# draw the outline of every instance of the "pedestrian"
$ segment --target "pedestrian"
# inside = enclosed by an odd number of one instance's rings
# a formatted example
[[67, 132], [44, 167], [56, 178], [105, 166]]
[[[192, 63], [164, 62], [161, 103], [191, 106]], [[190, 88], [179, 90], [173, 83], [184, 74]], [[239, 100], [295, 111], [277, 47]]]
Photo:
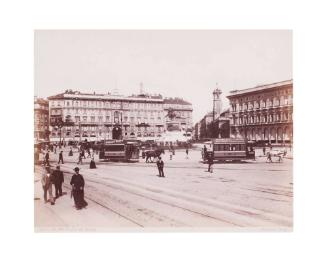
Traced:
[[70, 147], [69, 156], [73, 156], [73, 152], [72, 147]]
[[267, 154], [266, 153], [266, 149], [264, 145], [263, 150], [263, 155]]
[[170, 152], [170, 160], [172, 160], [173, 154], [173, 149], [171, 149]]
[[213, 173], [213, 156], [211, 153], [208, 157], [208, 168], [207, 172]]
[[208, 158], [207, 157], [207, 149], [205, 144], [203, 149], [204, 159]]
[[82, 149], [82, 156], [85, 160], [86, 159], [85, 155], [85, 151], [86, 150]]
[[45, 157], [45, 164], [46, 166], [50, 166], [49, 161], [49, 150], [47, 150]]
[[54, 153], [55, 155], [56, 153], [56, 148], [57, 148], [56, 144], [53, 145]]
[[164, 169], [164, 163], [161, 157], [159, 157], [157, 163], [157, 165], [159, 173], [159, 177], [165, 177], [164, 174], [163, 167]]
[[81, 151], [79, 154], [79, 156], [77, 164], [82, 164], [82, 158], [83, 156]]
[[278, 155], [278, 162], [283, 162], [282, 155], [283, 157], [283, 153], [281, 151]]
[[70, 183], [72, 186], [72, 195], [74, 199], [75, 207], [78, 210], [86, 207], [88, 204], [84, 199], [84, 190], [85, 182], [83, 177], [79, 172], [79, 168], [77, 167], [74, 168], [75, 173], [72, 177]]
[[188, 148], [186, 148], [186, 159], [188, 159], [188, 152], [189, 154]]
[[90, 148], [87, 148], [87, 152], [88, 154], [87, 158], [91, 158], [91, 155]]
[[54, 182], [55, 188], [55, 194], [57, 199], [60, 196], [62, 196], [62, 184], [64, 181], [64, 177], [63, 173], [60, 169], [60, 167], [61, 166], [57, 165], [56, 170], [53, 171]]
[[93, 157], [90, 162], [90, 169], [96, 169], [96, 165]]
[[54, 181], [54, 179], [50, 171], [50, 166], [47, 165], [45, 168], [45, 172], [42, 173], [41, 182], [44, 194], [43, 193], [44, 201], [45, 205], [48, 201], [48, 200], [47, 196], [49, 192], [49, 198], [51, 205], [54, 205], [55, 203], [52, 193], [52, 185]]
[[61, 161], [62, 164], [64, 164], [63, 157], [63, 151], [60, 151], [59, 155], [59, 159], [58, 163], [59, 165]]
[[265, 162], [269, 162], [272, 163], [272, 157], [270, 152], [267, 152], [267, 161]]

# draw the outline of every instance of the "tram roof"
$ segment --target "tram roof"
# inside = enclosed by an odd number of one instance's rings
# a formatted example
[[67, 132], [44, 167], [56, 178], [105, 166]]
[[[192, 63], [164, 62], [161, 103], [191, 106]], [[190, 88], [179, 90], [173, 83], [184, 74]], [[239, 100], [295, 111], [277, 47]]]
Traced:
[[241, 138], [220, 138], [216, 139], [212, 139], [212, 143], [236, 143], [241, 144], [239, 143], [244, 144], [245, 142], [245, 140]]

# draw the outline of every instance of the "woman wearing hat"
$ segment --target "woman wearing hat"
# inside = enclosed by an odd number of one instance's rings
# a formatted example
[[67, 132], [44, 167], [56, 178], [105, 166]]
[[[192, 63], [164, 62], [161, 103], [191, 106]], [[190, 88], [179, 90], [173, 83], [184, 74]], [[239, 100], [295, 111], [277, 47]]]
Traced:
[[75, 174], [72, 176], [70, 184], [72, 185], [72, 192], [74, 199], [76, 209], [78, 209], [78, 210], [87, 206], [88, 204], [84, 199], [84, 186], [85, 184], [83, 176], [79, 173], [79, 168], [77, 167], [75, 167], [74, 172], [75, 170]]

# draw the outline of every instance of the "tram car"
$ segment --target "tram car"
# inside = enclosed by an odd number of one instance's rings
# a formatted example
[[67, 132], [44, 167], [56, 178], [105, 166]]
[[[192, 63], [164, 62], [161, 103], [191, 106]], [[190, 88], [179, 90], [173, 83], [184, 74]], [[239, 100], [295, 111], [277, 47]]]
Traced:
[[138, 162], [139, 160], [139, 146], [137, 141], [117, 141], [113, 140], [115, 141], [105, 141], [99, 148], [99, 160], [115, 161], [132, 162]]
[[227, 139], [214, 139], [210, 142], [206, 142], [207, 148], [206, 152], [202, 151], [202, 155], [203, 161], [207, 161], [210, 156], [216, 161], [232, 161], [251, 160], [255, 160], [255, 152], [253, 146], [255, 145], [251, 142], [247, 142], [243, 139], [237, 139], [229, 138]]

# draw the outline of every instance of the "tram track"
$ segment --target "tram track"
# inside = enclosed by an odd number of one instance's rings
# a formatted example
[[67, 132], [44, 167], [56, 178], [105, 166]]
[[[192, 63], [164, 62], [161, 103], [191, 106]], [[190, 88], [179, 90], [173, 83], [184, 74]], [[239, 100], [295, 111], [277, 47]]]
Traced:
[[[216, 207], [210, 204], [194, 201], [194, 199], [186, 198], [177, 192], [171, 194], [165, 190], [159, 190], [146, 185], [138, 185], [134, 183], [129, 183], [120, 179], [116, 179], [108, 177], [98, 176], [94, 179], [91, 174], [83, 174], [86, 182], [85, 198], [90, 201], [115, 214], [129, 221], [138, 227], [149, 227], [146, 219], [146, 215], [151, 214], [151, 218], [159, 224], [164, 224], [165, 221], [170, 221], [171, 225], [182, 227], [191, 227], [195, 225], [188, 225], [170, 215], [168, 210], [179, 212], [184, 212], [185, 218], [192, 217], [197, 221], [207, 221], [211, 224], [222, 225], [226, 227], [266, 227], [271, 228], [275, 226], [289, 226], [287, 222], [282, 218], [278, 217], [275, 221], [251, 211], [253, 210], [220, 207]], [[65, 176], [64, 188], [70, 189], [69, 183], [72, 172], [69, 167], [62, 166]], [[145, 203], [150, 203], [150, 205], [142, 206], [137, 202], [143, 199]], [[151, 207], [159, 204], [161, 208], [159, 211]]]
[[[99, 202], [100, 201], [95, 200], [88, 196], [84, 196], [87, 200], [91, 201], [105, 209], [110, 211], [127, 220], [140, 227], [144, 227], [143, 225], [132, 219], [128, 217], [123, 215], [115, 210], [104, 204]], [[68, 184], [64, 183], [64, 185], [63, 185], [66, 189], [71, 190], [71, 188]]]
[[[152, 201], [166, 206], [166, 207], [178, 209], [189, 214], [214, 221], [218, 223], [222, 223], [226, 226], [237, 227], [251, 226], [255, 225], [270, 226], [277, 225], [288, 226], [289, 222], [287, 218], [270, 213], [268, 217], [262, 211], [256, 210], [231, 206], [216, 206], [213, 204], [195, 201], [195, 198], [190, 199], [179, 194], [176, 195], [165, 192], [165, 190], [158, 190], [154, 188], [143, 187], [143, 188], [137, 186], [130, 183], [124, 183], [123, 185], [121, 181], [110, 178], [97, 178], [96, 180], [86, 176], [86, 180], [88, 184], [93, 184], [96, 189], [100, 185], [109, 188], [109, 193], [114, 190], [129, 194], [133, 196], [132, 199], [137, 197]], [[272, 222], [270, 216], [277, 221]]]

